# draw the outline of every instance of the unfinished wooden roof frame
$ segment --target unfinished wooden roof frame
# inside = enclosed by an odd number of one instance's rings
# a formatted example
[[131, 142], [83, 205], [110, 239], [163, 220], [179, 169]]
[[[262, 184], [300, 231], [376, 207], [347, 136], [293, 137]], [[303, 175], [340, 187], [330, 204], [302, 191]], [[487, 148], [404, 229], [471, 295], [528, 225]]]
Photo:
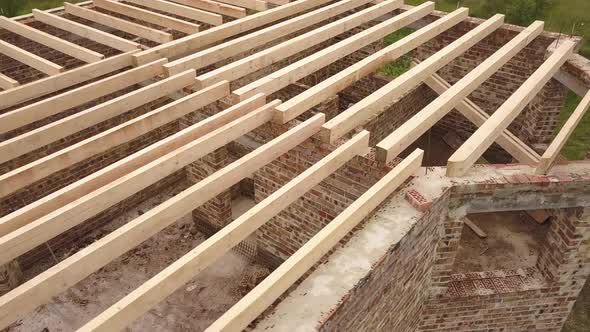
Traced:
[[[133, 86], [142, 85], [134, 90], [30, 130], [0, 142], [0, 163], [6, 162], [160, 98], [174, 96], [173, 101], [0, 175], [0, 199], [66, 168], [140, 136], [220, 100], [232, 101], [231, 106], [121, 159], [0, 218], [0, 266], [12, 260], [255, 129], [269, 123], [292, 124], [287, 131], [235, 161], [0, 297], [0, 329], [8, 325], [161, 231], [176, 220], [314, 136], [335, 149], [225, 227], [80, 328], [80, 331], [119, 331], [153, 307], [357, 155], [362, 157], [369, 152], [369, 132], [365, 130], [350, 135], [397, 102], [407, 92], [424, 83], [440, 96], [376, 144], [376, 159], [383, 164], [392, 161], [454, 108], [479, 128], [448, 160], [447, 177], [464, 176], [492, 143], [496, 142], [516, 160], [536, 167], [535, 174], [547, 174], [570, 135], [590, 105], [589, 91], [542, 156], [506, 129], [575, 51], [575, 42], [566, 39], [556, 46], [546, 60], [491, 116], [470, 100], [468, 96], [543, 32], [543, 22], [532, 23], [452, 86], [436, 73], [503, 25], [504, 15], [494, 15], [423, 61], [414, 61], [413, 67], [328, 121], [321, 112], [303, 120], [297, 119], [337, 93], [467, 19], [469, 10], [462, 7], [420, 28], [391, 45], [386, 46], [288, 100], [266, 100], [271, 94], [434, 12], [434, 2], [404, 8], [402, 0], [343, 0], [332, 3], [328, 0], [269, 1], [253, 0], [125, 0], [96, 0], [91, 3], [101, 9], [161, 26], [162, 30], [138, 24], [83, 5], [64, 4], [66, 13], [161, 44], [150, 48], [95, 27], [86, 26], [49, 11], [33, 11], [36, 20], [124, 52], [109, 58], [11, 19], [0, 18], [1, 27], [88, 63], [70, 70], [1, 40], [0, 52], [51, 76], [24, 85], [0, 73], [0, 110], [0, 134], [6, 134]], [[424, 153], [416, 149], [304, 245], [211, 326], [208, 331], [239, 331], [247, 326], [392, 193], [421, 168]], [[376, 23], [232, 91], [231, 83], [371, 21]], [[248, 52], [253, 47], [261, 50], [229, 63], [228, 59]], [[170, 30], [188, 34], [174, 41]], [[196, 21], [215, 26], [203, 31]], [[237, 19], [224, 24], [223, 15]], [[246, 8], [261, 12], [246, 16]]]

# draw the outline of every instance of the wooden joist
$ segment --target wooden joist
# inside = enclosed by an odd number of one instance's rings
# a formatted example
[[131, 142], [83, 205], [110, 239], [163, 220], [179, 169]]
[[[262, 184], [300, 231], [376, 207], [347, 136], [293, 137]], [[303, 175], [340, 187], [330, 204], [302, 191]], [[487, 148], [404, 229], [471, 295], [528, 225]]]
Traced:
[[486, 238], [487, 236], [487, 234], [479, 227], [469, 219], [466, 216], [463, 220], [464, 224], [472, 230], [478, 237], [482, 238]]
[[216, 0], [216, 1], [236, 6], [255, 10], [259, 11], [263, 11], [268, 9], [268, 6], [266, 1], [256, 0]]
[[135, 50], [140, 48], [140, 44], [128, 40], [82, 24], [64, 18], [60, 16], [45, 12], [37, 9], [33, 9], [33, 14], [35, 19], [48, 25], [53, 26], [62, 30], [67, 31], [82, 37], [102, 44], [124, 52]]
[[[524, 163], [535, 164], [539, 162], [540, 158], [539, 154], [537, 153], [508, 130], [504, 130], [502, 134], [497, 139], [497, 143], [519, 162]], [[454, 107], [458, 111], [475, 125], [478, 127], [482, 125], [490, 116], [467, 97], [458, 104]], [[437, 74], [433, 74], [423, 82], [430, 87], [434, 91], [440, 95], [447, 91], [451, 86], [450, 84]]]
[[0, 92], [0, 109], [4, 109], [30, 100], [47, 94], [62, 90], [77, 84], [99, 77], [108, 73], [122, 69], [133, 64], [132, 54], [140, 50], [135, 50], [130, 52], [125, 53], [108, 58], [100, 62], [85, 65], [60, 74], [41, 79], [18, 87], [9, 91]]
[[416, 21], [425, 16], [434, 9], [434, 3], [428, 2], [421, 6], [412, 9], [369, 28], [309, 56], [288, 66], [274, 72], [267, 76], [238, 89], [233, 92], [232, 97], [236, 100], [242, 100], [251, 96], [257, 93], [271, 94], [338, 60], [374, 42], [399, 29]]
[[81, 328], [79, 331], [110, 331], [123, 329], [135, 319], [183, 285], [204, 269], [237, 245], [264, 224], [355, 156], [364, 154], [368, 152], [369, 133], [365, 131], [360, 133], [280, 188], [237, 219], [172, 264], [119, 301]]
[[539, 163], [535, 169], [535, 174], [541, 175], [542, 174], [546, 174], [550, 169], [559, 155], [560, 151], [567, 142], [567, 141], [590, 107], [590, 91], [588, 91], [561, 129], [542, 156]]
[[564, 41], [550, 57], [510, 96], [487, 120], [484, 124], [479, 127], [476, 131], [449, 159], [447, 165], [447, 176], [454, 177], [464, 175], [468, 170], [496, 139], [512, 122], [533, 99], [543, 87], [553, 76], [565, 62], [573, 52], [576, 43], [569, 41]]
[[[138, 245], [174, 222], [188, 212], [212, 198], [224, 190], [273, 160], [278, 156], [295, 147], [319, 130], [323, 121], [323, 115], [318, 115], [269, 142], [237, 161], [208, 177], [167, 201], [156, 207], [78, 252], [34, 278], [6, 294], [0, 298], [0, 327], [5, 327], [40, 305], [49, 301], [51, 297], [65, 290], [121, 255]], [[251, 123], [260, 123], [260, 119], [270, 120], [274, 103], [270, 103], [271, 107], [265, 106], [241, 118], [190, 143], [195, 155], [204, 155], [230, 142]], [[169, 171], [170, 167], [164, 167], [157, 171], [157, 160], [147, 165], [142, 169], [156, 168], [155, 176], [165, 177], [161, 173]], [[128, 176], [117, 182], [120, 184], [130, 177]], [[235, 131], [232, 126], [241, 128]], [[159, 159], [166, 159], [170, 154]]]
[[162, 27], [186, 33], [187, 34], [191, 34], [199, 32], [200, 26], [196, 24], [172, 17], [122, 3], [110, 0], [94, 0], [94, 5], [100, 8], [116, 13], [156, 25]]
[[64, 3], [65, 12], [72, 15], [124, 32], [159, 43], [166, 43], [173, 40], [173, 38], [171, 34], [118, 18], [76, 5], [69, 3]]
[[[421, 165], [423, 157], [423, 150], [417, 150], [412, 153], [355, 201], [319, 232], [314, 236], [250, 292], [212, 324], [206, 331], [210, 332], [227, 331], [240, 331], [244, 329], [282, 294], [287, 290], [335, 246], [364, 219], [405, 182], [410, 177], [418, 171]], [[231, 224], [222, 230], [222, 231], [231, 226]]]
[[0, 250], [0, 264], [6, 263], [42, 243], [81, 223], [88, 218], [132, 195], [192, 162], [269, 121], [272, 117], [272, 107], [276, 106], [276, 102], [267, 105], [201, 137], [177, 149], [90, 193], [78, 199], [53, 213], [48, 214], [0, 238], [0, 249], [6, 249], [6, 251]]
[[0, 133], [4, 133], [9, 131], [43, 119], [52, 115], [58, 114], [72, 108], [96, 99], [113, 93], [138, 83], [154, 78], [163, 73], [162, 65], [166, 63], [166, 59], [162, 59], [152, 63], [135, 68], [129, 70], [80, 87], [39, 101], [0, 115]]
[[209, 12], [183, 5], [161, 0], [126, 0], [126, 2], [131, 3], [164, 12], [186, 18], [214, 25], [219, 25], [223, 23], [223, 18], [221, 15]]
[[[188, 69], [199, 69], [247, 51], [276, 39], [320, 22], [332, 17], [370, 2], [370, 0], [344, 0], [293, 18], [232, 40], [205, 49], [196, 53], [171, 62], [165, 66], [169, 76]], [[402, 0], [388, 0], [397, 2], [397, 7], [401, 6]]]
[[441, 95], [384, 139], [376, 145], [376, 158], [382, 162], [388, 162], [398, 155], [427, 131], [466, 97], [496, 72], [542, 32], [544, 24], [540, 21], [536, 21], [503, 46]]
[[162, 80], [90, 108], [46, 125], [0, 143], [0, 162], [7, 161], [46, 145], [50, 143], [73, 134], [87, 128], [168, 95], [176, 91], [193, 84], [195, 79], [195, 70], [190, 70], [183, 73]]
[[48, 75], [55, 75], [60, 73], [65, 70], [63, 67], [52, 62], [11, 44], [0, 39], [0, 53], [5, 55], [22, 63]]
[[132, 140], [148, 132], [166, 124], [224, 97], [229, 95], [229, 83], [225, 81], [199, 91], [126, 122], [49, 155], [4, 174], [0, 175], [0, 197], [5, 196], [39, 180], [53, 173], [61, 170], [109, 149]]
[[0, 74], [0, 88], [4, 90], [8, 90], [19, 86], [20, 85], [18, 81], [11, 78], [1, 73]]
[[197, 77], [197, 86], [202, 87], [208, 86], [222, 80], [232, 81], [261, 69], [320, 43], [369, 21], [373, 20], [383, 15], [392, 11], [392, 8], [397, 8], [398, 4], [390, 1], [368, 8], [303, 34], [270, 48], [261, 51], [239, 60], [235, 61], [215, 70], [206, 73]]
[[230, 37], [282, 19], [324, 4], [330, 2], [330, 0], [299, 0], [289, 4], [265, 11], [250, 15], [241, 19], [226, 23], [220, 26], [209, 29], [196, 34], [187, 36], [166, 44], [157, 46], [145, 51], [139, 53], [134, 56], [137, 65], [144, 64], [160, 58], [164, 58], [173, 59], [196, 51], [206, 46]]
[[465, 8], [461, 8], [450, 13], [409, 35], [360, 61], [332, 76], [292, 98], [277, 107], [277, 121], [281, 123], [285, 123], [293, 119], [357, 81], [368, 75], [376, 70], [381, 66], [395, 60], [404, 54], [419, 46], [455, 25], [467, 17], [469, 11]]
[[180, 131], [110, 165], [88, 176], [50, 194], [42, 200], [38, 200], [20, 209], [0, 218], [0, 236], [5, 235], [66, 205], [71, 203], [95, 190], [116, 180], [165, 155], [211, 132], [264, 105], [265, 95], [259, 95], [229, 108]]
[[428, 77], [466, 51], [501, 26], [504, 20], [504, 15], [495, 15], [459, 38], [414, 67], [352, 106], [329, 121], [325, 124], [320, 136], [323, 141], [332, 143], [356, 127], [364, 125], [394, 104], [402, 95], [420, 84]]
[[173, 1], [180, 4], [194, 8], [201, 9], [209, 12], [216, 13], [235, 18], [241, 18], [246, 16], [247, 12], [245, 8], [239, 7], [210, 0], [167, 0], [166, 2]]
[[99, 61], [105, 58], [104, 55], [59, 38], [11, 19], [1, 16], [0, 17], [0, 27], [30, 40], [58, 51], [85, 62], [90, 63]]

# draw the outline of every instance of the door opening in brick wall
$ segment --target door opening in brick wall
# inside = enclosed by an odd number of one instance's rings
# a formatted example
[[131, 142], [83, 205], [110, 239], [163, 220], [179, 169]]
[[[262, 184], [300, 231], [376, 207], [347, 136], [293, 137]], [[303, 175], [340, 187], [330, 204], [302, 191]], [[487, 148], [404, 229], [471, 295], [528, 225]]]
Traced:
[[521, 268], [535, 267], [541, 245], [545, 239], [551, 223], [547, 222], [549, 215], [542, 210], [534, 211], [513, 211], [469, 214], [464, 221], [461, 236], [453, 269], [453, 273], [479, 272], [501, 270], [515, 270]]

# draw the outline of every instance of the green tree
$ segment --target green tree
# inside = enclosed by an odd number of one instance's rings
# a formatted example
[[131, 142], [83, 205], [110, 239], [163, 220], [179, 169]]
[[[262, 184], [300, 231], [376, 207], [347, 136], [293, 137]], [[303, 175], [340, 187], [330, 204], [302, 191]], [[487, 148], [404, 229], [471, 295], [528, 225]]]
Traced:
[[1, 0], [0, 3], [0, 13], [1, 15], [9, 17], [16, 16], [22, 8], [24, 8], [26, 1], [20, 0]]
[[514, 0], [506, 7], [506, 17], [508, 22], [514, 24], [521, 25], [525, 26], [530, 24], [536, 19], [537, 9], [537, 0]]

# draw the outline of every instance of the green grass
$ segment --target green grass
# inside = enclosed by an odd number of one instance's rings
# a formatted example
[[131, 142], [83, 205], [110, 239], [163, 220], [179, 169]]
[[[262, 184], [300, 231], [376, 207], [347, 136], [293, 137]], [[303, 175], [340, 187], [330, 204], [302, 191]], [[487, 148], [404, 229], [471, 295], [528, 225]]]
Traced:
[[[397, 60], [383, 66], [379, 71], [380, 72], [386, 75], [396, 77], [402, 74], [407, 71], [410, 67], [412, 58], [407, 55], [403, 55]], [[399, 30], [388, 35], [384, 39], [385, 45], [390, 45], [409, 35], [416, 30], [407, 28], [403, 28]]]
[[[586, 113], [582, 120], [564, 147], [561, 152], [567, 159], [576, 160], [584, 159], [590, 155], [590, 112], [586, 112]], [[571, 93], [567, 96], [565, 107], [561, 114], [560, 123], [557, 129], [560, 129], [578, 105], [581, 100], [582, 99], [573, 93]]]
[[[4, 9], [4, 6], [8, 6], [3, 1], [14, 1], [19, 3], [18, 7], [14, 13], [10, 13], [9, 16], [18, 16], [27, 14], [32, 12], [32, 8], [33, 9], [37, 8], [42, 10], [54, 8], [63, 6], [64, 0], [0, 0], [0, 10]], [[65, 0], [68, 2], [75, 3], [85, 1], [83, 0]]]

